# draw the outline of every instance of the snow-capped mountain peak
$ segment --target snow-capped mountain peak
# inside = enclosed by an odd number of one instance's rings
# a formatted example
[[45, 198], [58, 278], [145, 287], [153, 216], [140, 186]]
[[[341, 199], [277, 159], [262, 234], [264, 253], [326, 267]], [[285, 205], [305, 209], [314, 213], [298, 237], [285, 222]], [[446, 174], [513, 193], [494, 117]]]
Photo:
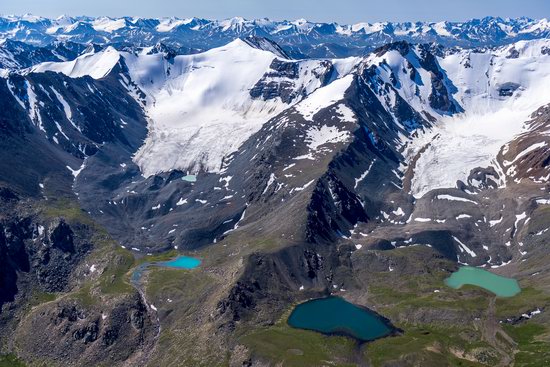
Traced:
[[149, 119], [149, 134], [144, 144], [135, 155], [134, 159], [146, 176], [177, 169], [193, 171], [220, 171], [225, 158], [234, 151], [267, 121], [328, 83], [349, 73], [358, 60], [352, 59], [333, 61], [315, 60], [291, 61], [275, 43], [261, 38], [253, 37], [242, 40], [238, 38], [223, 46], [193, 55], [180, 55], [167, 58], [164, 52], [145, 52], [135, 53], [117, 50], [110, 46], [98, 52], [84, 54], [71, 61], [40, 63], [26, 72], [35, 73], [51, 71], [62, 73], [73, 78], [85, 76], [100, 79], [110, 74], [119, 62], [123, 67], [115, 69], [122, 74], [116, 76], [144, 107]]
[[116, 49], [109, 45], [107, 48], [97, 53], [86, 53], [76, 58], [75, 60], [63, 62], [48, 62], [36, 65], [29, 70], [31, 72], [43, 72], [48, 71], [59, 72], [73, 78], [89, 76], [95, 79], [99, 79], [104, 77], [110, 73], [110, 72], [120, 60], [120, 54]]
[[[149, 134], [144, 145], [135, 155], [135, 161], [141, 168], [145, 176], [174, 169], [181, 169], [197, 172], [202, 170], [215, 172], [221, 169], [224, 158], [238, 149], [241, 144], [271, 118], [301, 99], [303, 95], [311, 92], [322, 85], [322, 74], [317, 77], [309, 71], [320, 66], [320, 62], [293, 62], [280, 58], [281, 55], [253, 47], [246, 41], [237, 39], [226, 45], [197, 55], [177, 56], [172, 63], [164, 62], [156, 55], [146, 56], [123, 55], [132, 80], [137, 83], [151, 101], [146, 108], [150, 119]], [[283, 93], [283, 88], [289, 88], [290, 97], [284, 99], [274, 95], [265, 95], [262, 91], [276, 86], [275, 93]], [[297, 72], [289, 77], [283, 71], [273, 70], [280, 65], [286, 65]]]

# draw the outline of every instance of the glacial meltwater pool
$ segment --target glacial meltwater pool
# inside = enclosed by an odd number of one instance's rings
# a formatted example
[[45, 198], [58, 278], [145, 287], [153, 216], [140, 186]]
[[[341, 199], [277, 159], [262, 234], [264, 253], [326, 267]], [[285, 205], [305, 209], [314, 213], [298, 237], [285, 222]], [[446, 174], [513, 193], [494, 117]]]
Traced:
[[365, 308], [360, 307], [348, 302], [341, 298], [332, 296], [326, 298], [316, 299], [297, 305], [291, 314], [288, 320], [288, 324], [295, 328], [317, 331], [325, 334], [344, 335], [352, 337], [361, 341], [369, 341], [386, 336], [392, 333], [394, 329], [387, 321], [373, 312]]
[[485, 289], [500, 297], [512, 297], [521, 292], [518, 282], [514, 279], [501, 276], [480, 268], [466, 266], [460, 268], [458, 271], [453, 273], [450, 277], [445, 280], [446, 284], [451, 287], [457, 289], [467, 284], [477, 286]]
[[183, 177], [182, 178], [183, 181], [192, 182], [196, 182], [197, 180], [196, 175], [187, 175]]

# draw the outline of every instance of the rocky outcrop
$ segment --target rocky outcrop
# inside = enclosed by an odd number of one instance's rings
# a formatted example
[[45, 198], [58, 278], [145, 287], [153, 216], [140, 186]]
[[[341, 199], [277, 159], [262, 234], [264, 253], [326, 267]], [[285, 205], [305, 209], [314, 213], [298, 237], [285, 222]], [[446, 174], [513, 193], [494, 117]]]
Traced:
[[[274, 59], [270, 66], [271, 71], [265, 74], [253, 87], [249, 92], [251, 97], [256, 99], [269, 100], [280, 98], [284, 103], [288, 104], [298, 101], [306, 96], [307, 85], [299, 85], [300, 71], [302, 66], [297, 62]], [[319, 80], [320, 87], [326, 85], [335, 71], [334, 67], [329, 60], [318, 61], [319, 65], [312, 69], [311, 72], [315, 78]]]
[[310, 242], [316, 242], [321, 239], [326, 241], [335, 240], [335, 237], [349, 234], [349, 229], [359, 222], [367, 222], [368, 218], [360, 198], [353, 192], [345, 186], [333, 172], [329, 172], [319, 180], [313, 192], [308, 208], [308, 221], [306, 237]]
[[157, 331], [148, 312], [139, 295], [135, 294], [123, 297], [115, 297], [100, 304], [84, 304], [77, 300], [65, 300], [42, 306], [23, 321], [17, 331], [17, 341], [25, 360], [34, 361], [47, 359], [55, 365], [80, 366], [94, 366], [106, 363], [117, 365], [134, 360], [150, 348]]
[[[7, 302], [13, 302], [19, 291], [19, 284], [22, 279], [35, 285], [45, 292], [59, 292], [68, 290], [70, 282], [70, 275], [77, 265], [81, 261], [91, 248], [91, 244], [77, 236], [64, 220], [53, 221], [49, 225], [36, 223], [37, 217], [25, 217], [0, 220], [0, 281], [2, 285], [0, 293], [0, 306]], [[23, 289], [23, 295], [29, 289]]]
[[517, 183], [524, 179], [533, 180], [538, 183], [547, 182], [550, 178], [550, 138], [546, 132], [550, 127], [550, 104], [540, 108], [531, 115], [531, 120], [526, 123], [526, 132], [518, 136], [502, 148], [497, 158], [501, 162], [507, 179]]

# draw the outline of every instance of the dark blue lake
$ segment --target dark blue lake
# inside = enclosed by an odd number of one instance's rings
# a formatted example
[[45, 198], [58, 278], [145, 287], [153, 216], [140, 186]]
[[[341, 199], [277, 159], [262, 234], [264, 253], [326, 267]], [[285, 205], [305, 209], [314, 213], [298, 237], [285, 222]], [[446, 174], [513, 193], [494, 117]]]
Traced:
[[362, 341], [369, 341], [390, 335], [394, 330], [392, 326], [384, 319], [368, 309], [357, 306], [338, 297], [329, 297], [325, 298], [312, 300], [301, 304], [295, 307], [288, 320], [288, 324], [295, 328], [317, 331], [326, 334], [346, 335]]

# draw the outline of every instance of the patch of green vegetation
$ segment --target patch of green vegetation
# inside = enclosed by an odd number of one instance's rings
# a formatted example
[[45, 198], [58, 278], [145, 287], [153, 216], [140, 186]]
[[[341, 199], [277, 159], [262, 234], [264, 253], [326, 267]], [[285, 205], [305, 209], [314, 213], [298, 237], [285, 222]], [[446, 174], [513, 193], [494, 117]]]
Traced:
[[121, 294], [133, 292], [133, 288], [129, 283], [128, 274], [135, 264], [135, 260], [133, 255], [130, 252], [118, 247], [115, 247], [110, 261], [101, 276], [99, 283], [101, 292], [105, 294]]
[[32, 295], [30, 300], [29, 301], [29, 305], [32, 306], [37, 306], [37, 305], [53, 301], [58, 297], [55, 293], [49, 293], [41, 291], [35, 291]]
[[294, 329], [282, 322], [274, 326], [252, 332], [241, 337], [240, 341], [249, 348], [254, 356], [268, 361], [273, 364], [290, 367], [294, 366], [299, 367], [328, 365], [335, 366], [355, 366], [353, 359], [359, 351], [356, 342], [349, 338], [333, 336], [328, 336], [310, 331]]
[[47, 218], [53, 219], [54, 218], [63, 218], [69, 222], [77, 222], [91, 226], [95, 226], [95, 223], [86, 211], [85, 211], [79, 206], [77, 201], [65, 198], [63, 198], [56, 200], [51, 200], [43, 202], [43, 206], [41, 209], [41, 215]]
[[[193, 284], [193, 291], [203, 286], [202, 282], [190, 273], [190, 270], [181, 269], [159, 268], [151, 268], [149, 271], [149, 275], [147, 285], [147, 294], [154, 298], [160, 297], [162, 293], [177, 290], [178, 286], [182, 286], [185, 284]], [[181, 291], [189, 291], [184, 289]], [[200, 283], [194, 283], [198, 281]]]
[[185, 315], [192, 314], [193, 310], [202, 306], [203, 298], [214, 284], [214, 279], [207, 273], [195, 270], [175, 269], [159, 267], [153, 267], [149, 269], [148, 279], [146, 285], [146, 293], [148, 297], [155, 301], [155, 304], [160, 305], [169, 298], [176, 304], [182, 304], [181, 308], [177, 310], [180, 318]]
[[[422, 306], [429, 307], [474, 310], [485, 309], [488, 303], [488, 298], [473, 292], [468, 292], [469, 287], [465, 287], [453, 295], [453, 291], [434, 293], [432, 289], [429, 293], [415, 292], [408, 289], [401, 288], [397, 289], [377, 286], [373, 286], [368, 289], [373, 295], [373, 299], [380, 303], [403, 307], [407, 306], [416, 307]], [[460, 297], [465, 293], [474, 293], [472, 297]]]
[[165, 252], [157, 254], [144, 256], [136, 260], [136, 265], [138, 265], [147, 262], [157, 262], [168, 261], [181, 255], [174, 249], [171, 250], [166, 252]]
[[497, 298], [496, 303], [496, 314], [499, 319], [505, 319], [514, 316], [518, 316], [525, 312], [532, 310], [536, 307], [543, 307], [550, 304], [550, 297], [546, 294], [539, 290], [531, 287], [522, 289], [521, 293], [514, 297], [506, 298]]
[[[380, 305], [382, 305], [380, 309], [389, 314], [397, 313], [404, 309], [418, 308], [422, 307], [431, 308], [461, 310], [473, 312], [486, 309], [489, 299], [489, 294], [479, 288], [471, 286], [465, 286], [458, 290], [451, 289], [426, 277], [411, 277], [405, 283], [390, 287], [386, 286], [374, 285], [369, 287], [369, 291], [371, 295], [371, 300]], [[373, 284], [386, 284], [382, 282], [373, 282]], [[440, 291], [435, 294], [434, 290]]]
[[98, 303], [97, 302], [97, 301], [94, 297], [91, 292], [91, 286], [89, 285], [85, 285], [76, 292], [72, 294], [72, 298], [76, 299], [82, 306], [86, 307], [90, 307]]
[[208, 320], [197, 319], [197, 315], [201, 314], [205, 307], [210, 303], [213, 291], [218, 286], [216, 277], [211, 274], [200, 269], [189, 270], [158, 267], [150, 267], [147, 273], [147, 281], [143, 283], [148, 300], [158, 308], [161, 316], [162, 328], [152, 366], [198, 366], [211, 367], [228, 365], [226, 351], [223, 345], [211, 341], [218, 339], [213, 335], [217, 330], [210, 330]]
[[0, 367], [26, 367], [26, 366], [22, 361], [18, 359], [16, 355], [12, 354], [7, 354], [5, 355], [0, 355]]
[[[464, 330], [454, 328], [420, 327], [407, 325], [405, 334], [394, 337], [380, 339], [366, 345], [364, 350], [366, 358], [370, 360], [373, 366], [381, 366], [388, 362], [407, 361], [407, 365], [417, 365], [425, 367], [454, 366], [472, 366], [494, 365], [497, 361], [495, 354], [488, 345], [480, 342], [472, 342], [464, 340], [460, 335]], [[483, 359], [484, 363], [476, 362], [477, 358]]]
[[549, 330], [544, 326], [536, 323], [532, 321], [528, 321], [519, 325], [504, 325], [503, 328], [514, 340], [517, 344], [518, 351], [515, 355], [514, 362], [514, 366], [519, 367], [541, 367], [550, 365], [550, 339]]
[[419, 268], [416, 273], [403, 275], [398, 270], [390, 273], [386, 271], [368, 273], [363, 277], [368, 280], [369, 301], [378, 306], [379, 311], [390, 318], [405, 311], [423, 308], [461, 311], [478, 314], [486, 310], [490, 299], [493, 295], [489, 292], [477, 287], [466, 285], [457, 290], [447, 286], [444, 280], [450, 276], [450, 272], [441, 269], [454, 266], [445, 260], [438, 260], [427, 268], [415, 261], [417, 257], [421, 261], [430, 249], [423, 247], [414, 247], [412, 248], [400, 248], [384, 252], [384, 256], [391, 256], [393, 263], [406, 264]]

